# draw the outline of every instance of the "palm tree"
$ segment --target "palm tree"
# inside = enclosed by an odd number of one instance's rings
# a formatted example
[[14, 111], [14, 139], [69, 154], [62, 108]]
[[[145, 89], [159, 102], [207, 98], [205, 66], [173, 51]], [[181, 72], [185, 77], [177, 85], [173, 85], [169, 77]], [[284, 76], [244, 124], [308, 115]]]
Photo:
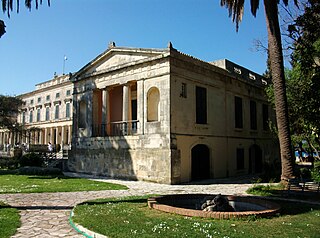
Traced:
[[[16, 2], [17, 7], [16, 5], [17, 12], [18, 14], [19, 10], [20, 0], [1, 0], [2, 4], [2, 10], [5, 14], [6, 11], [9, 18], [10, 16], [10, 12], [14, 11], [13, 10], [13, 2]], [[0, 19], [0, 39], [2, 35], [6, 33], [5, 28], [6, 27], [3, 20]], [[31, 10], [33, 0], [25, 0], [25, 5], [27, 9]], [[39, 3], [42, 4], [42, 0], [34, 0], [35, 2], [35, 8], [38, 9]], [[46, 0], [48, 1], [48, 5], [50, 6], [50, 0]]]
[[[294, 176], [293, 167], [294, 167], [292, 146], [291, 142], [289, 126], [288, 108], [287, 103], [285, 81], [284, 67], [283, 58], [280, 29], [278, 15], [278, 4], [279, 0], [264, 0], [264, 6], [266, 18], [266, 23], [268, 34], [268, 49], [270, 64], [271, 75], [273, 83], [275, 97], [276, 117], [280, 147], [281, 163], [282, 167], [281, 180], [286, 180]], [[220, 4], [229, 10], [229, 15], [236, 24], [237, 31], [243, 15], [244, 5], [245, 0], [221, 0]], [[251, 12], [255, 17], [259, 6], [259, 0], [250, 0]], [[284, 4], [288, 6], [288, 0], [283, 0]], [[293, 1], [297, 6], [297, 0]]]

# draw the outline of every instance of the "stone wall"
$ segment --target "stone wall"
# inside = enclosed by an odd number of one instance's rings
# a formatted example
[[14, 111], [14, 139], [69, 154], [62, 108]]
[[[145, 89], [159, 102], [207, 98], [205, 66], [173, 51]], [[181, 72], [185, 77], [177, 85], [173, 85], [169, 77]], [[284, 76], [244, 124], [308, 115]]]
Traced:
[[151, 181], [161, 183], [172, 184], [170, 156], [171, 151], [168, 145], [168, 137], [157, 134], [150, 136], [132, 136], [100, 138], [79, 138], [75, 146], [72, 150], [72, 154], [69, 158], [69, 162], [68, 167], [71, 171], [83, 173], [88, 173], [96, 175], [101, 175], [114, 178], [141, 180]]

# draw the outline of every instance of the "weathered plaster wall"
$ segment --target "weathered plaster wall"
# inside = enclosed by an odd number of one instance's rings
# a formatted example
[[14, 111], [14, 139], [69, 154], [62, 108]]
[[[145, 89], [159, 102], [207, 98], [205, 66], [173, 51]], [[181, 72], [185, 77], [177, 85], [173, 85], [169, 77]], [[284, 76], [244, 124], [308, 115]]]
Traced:
[[[177, 151], [180, 153], [181, 173], [180, 182], [186, 182], [191, 180], [192, 163], [191, 165], [191, 150], [195, 145], [202, 144], [206, 145], [210, 151], [210, 178], [219, 178], [247, 174], [249, 171], [249, 150], [252, 145], [257, 144], [262, 150], [262, 155], [263, 161], [273, 160], [278, 158], [278, 150], [274, 149], [271, 153], [270, 147], [277, 148], [270, 133], [263, 130], [262, 111], [262, 104], [268, 104], [263, 89], [261, 85], [255, 86], [248, 83], [244, 83], [241, 79], [231, 78], [226, 71], [211, 66], [201, 67], [202, 62], [195, 62], [185, 57], [177, 55], [177, 58], [171, 59], [171, 122], [171, 135], [176, 138]], [[196, 86], [204, 87], [207, 91], [207, 124], [196, 124]], [[235, 129], [235, 118], [234, 99], [235, 95], [241, 97], [243, 101], [243, 129]], [[257, 130], [250, 130], [250, 100], [254, 100], [257, 104]], [[236, 148], [243, 148], [245, 152], [244, 165], [244, 169], [237, 171]], [[273, 110], [269, 107], [269, 117], [274, 120]], [[186, 89], [186, 97], [182, 95], [182, 83]]]

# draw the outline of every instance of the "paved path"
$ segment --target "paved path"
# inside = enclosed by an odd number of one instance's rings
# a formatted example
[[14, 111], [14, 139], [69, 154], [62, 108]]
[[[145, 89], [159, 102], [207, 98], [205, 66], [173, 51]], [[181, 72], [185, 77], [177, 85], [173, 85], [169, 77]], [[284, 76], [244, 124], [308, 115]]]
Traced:
[[125, 185], [130, 189], [126, 190], [118, 190], [77, 192], [53, 193], [10, 194], [0, 194], [0, 201], [3, 201], [12, 206], [16, 207], [20, 210], [21, 220], [22, 224], [13, 238], [48, 238], [56, 237], [73, 238], [84, 237], [73, 230], [69, 224], [68, 220], [71, 210], [75, 205], [84, 201], [98, 198], [115, 197], [135, 195], [158, 194], [189, 193], [203, 193], [239, 195], [245, 194], [246, 189], [253, 185], [249, 183], [243, 184], [226, 184], [192, 185], [167, 185], [137, 181], [127, 181], [108, 179], [96, 179], [98, 180]]

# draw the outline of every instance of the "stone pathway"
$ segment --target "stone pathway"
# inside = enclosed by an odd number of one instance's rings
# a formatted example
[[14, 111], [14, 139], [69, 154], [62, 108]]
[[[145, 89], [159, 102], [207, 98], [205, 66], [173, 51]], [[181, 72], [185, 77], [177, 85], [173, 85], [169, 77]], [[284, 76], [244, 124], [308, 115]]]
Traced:
[[[126, 181], [110, 179], [94, 179], [96, 180], [126, 185], [130, 189], [126, 190], [91, 191], [85, 192], [46, 193], [16, 194], [0, 194], [0, 200], [20, 210], [21, 220], [22, 224], [13, 238], [46, 238], [59, 237], [72, 238], [85, 237], [75, 231], [69, 224], [70, 211], [75, 205], [84, 201], [99, 198], [115, 197], [136, 195], [159, 194], [192, 193], [204, 193], [236, 195], [243, 195], [252, 184], [248, 183], [240, 184], [242, 183], [234, 184], [226, 183], [220, 184], [198, 185], [168, 185], [144, 182], [140, 181]], [[78, 176], [75, 174], [68, 174], [74, 176]]]

